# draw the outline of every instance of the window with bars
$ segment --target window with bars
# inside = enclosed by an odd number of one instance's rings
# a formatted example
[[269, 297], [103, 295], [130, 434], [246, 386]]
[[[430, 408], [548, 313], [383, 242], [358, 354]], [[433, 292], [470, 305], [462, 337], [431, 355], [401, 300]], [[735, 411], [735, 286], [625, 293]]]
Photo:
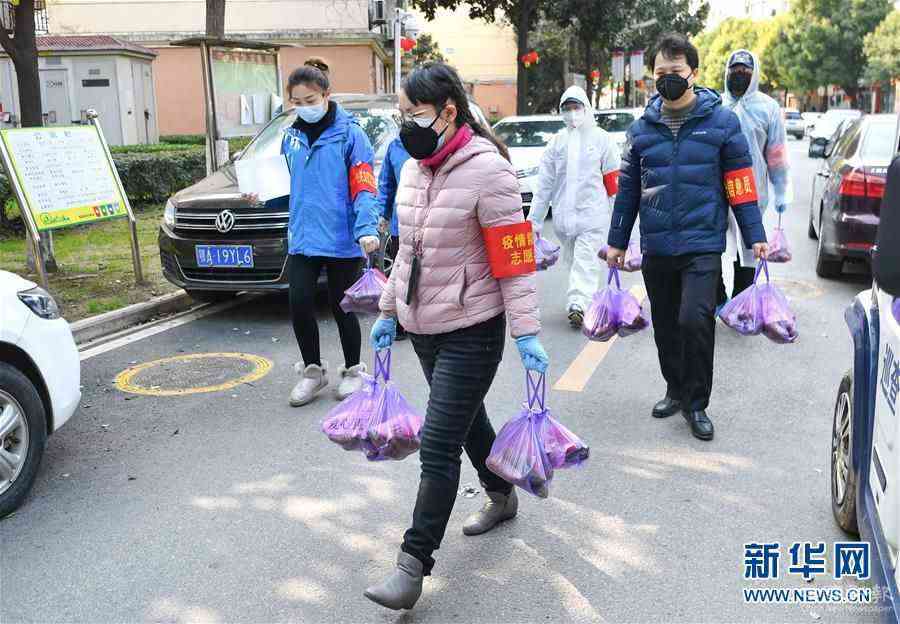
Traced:
[[[14, 30], [15, 18], [15, 14], [20, 3], [18, 0], [0, 0], [0, 25], [10, 31]], [[49, 28], [46, 0], [34, 0], [34, 7], [35, 29], [36, 34], [48, 34]]]

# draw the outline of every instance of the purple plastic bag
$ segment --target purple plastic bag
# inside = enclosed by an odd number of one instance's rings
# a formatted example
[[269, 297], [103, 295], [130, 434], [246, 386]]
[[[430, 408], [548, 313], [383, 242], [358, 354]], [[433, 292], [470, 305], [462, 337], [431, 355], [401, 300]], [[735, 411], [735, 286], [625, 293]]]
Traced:
[[[719, 315], [724, 323], [742, 335], [749, 336], [763, 334], [774, 342], [782, 344], [794, 343], [797, 339], [796, 318], [790, 309], [787, 299], [777, 287], [769, 281], [767, 261], [763, 258], [759, 263], [754, 280], [754, 284], [738, 295], [724, 306]], [[759, 283], [760, 273], [765, 270], [766, 284]]]
[[553, 476], [553, 467], [544, 447], [543, 440], [543, 433], [546, 411], [542, 409], [534, 409], [533, 386], [528, 375], [528, 400], [517, 416], [506, 422], [498, 433], [486, 462], [487, 468], [509, 483], [518, 486], [527, 492], [541, 498], [546, 498], [549, 494], [549, 486]]
[[[585, 336], [592, 340], [604, 342], [610, 340], [615, 334], [624, 337], [633, 334], [647, 327], [648, 322], [641, 305], [634, 296], [630, 293], [621, 289], [618, 270], [614, 267], [609, 269], [607, 287], [596, 293], [585, 315], [582, 331]], [[610, 283], [615, 279], [615, 287]]]
[[424, 419], [414, 411], [399, 391], [390, 381], [391, 352], [387, 351], [375, 353], [375, 376], [364, 375], [363, 386], [334, 409], [323, 423], [322, 430], [330, 439], [346, 450], [361, 450], [369, 461], [401, 460], [418, 450], [420, 443], [420, 432]]
[[534, 243], [535, 260], [538, 271], [545, 270], [553, 266], [558, 261], [560, 253], [560, 247], [552, 243], [548, 240], [542, 237], [537, 237]]
[[345, 291], [345, 295], [340, 303], [340, 307], [347, 313], [376, 314], [380, 313], [379, 306], [380, 299], [387, 282], [387, 277], [379, 270], [371, 267], [367, 267], [360, 279]]
[[[627, 272], [636, 272], [641, 270], [642, 264], [642, 253], [638, 242], [630, 242], [626, 251], [625, 257], [622, 269]], [[597, 255], [601, 260], [606, 261], [607, 259], [608, 245], [603, 245]]]
[[536, 382], [532, 379], [531, 373], [526, 373], [526, 381], [529, 391], [529, 408], [534, 411], [541, 411], [544, 415], [541, 436], [550, 465], [555, 469], [561, 469], [579, 466], [589, 458], [589, 447], [576, 435], [552, 417], [550, 411], [546, 406], [546, 378], [543, 374], [539, 376]]
[[782, 227], [782, 214], [779, 212], [778, 225], [773, 231], [771, 239], [768, 246], [767, 261], [777, 263], [784, 263], [789, 262], [792, 258], [792, 254], [784, 231]]

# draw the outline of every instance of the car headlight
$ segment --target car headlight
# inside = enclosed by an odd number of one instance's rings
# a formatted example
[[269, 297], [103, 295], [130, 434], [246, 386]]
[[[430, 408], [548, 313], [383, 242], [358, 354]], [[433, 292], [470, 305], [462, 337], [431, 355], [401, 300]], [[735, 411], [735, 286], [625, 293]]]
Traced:
[[58, 305], [50, 294], [40, 287], [36, 287], [26, 291], [19, 292], [18, 296], [21, 301], [32, 310], [33, 313], [42, 318], [51, 320], [60, 318], [60, 313]]
[[535, 166], [535, 167], [524, 169], [516, 170], [517, 178], [522, 178], [531, 177], [537, 175], [539, 171], [539, 167]]
[[165, 225], [171, 227], [175, 227], [175, 206], [171, 199], [167, 201], [165, 206], [163, 220]]

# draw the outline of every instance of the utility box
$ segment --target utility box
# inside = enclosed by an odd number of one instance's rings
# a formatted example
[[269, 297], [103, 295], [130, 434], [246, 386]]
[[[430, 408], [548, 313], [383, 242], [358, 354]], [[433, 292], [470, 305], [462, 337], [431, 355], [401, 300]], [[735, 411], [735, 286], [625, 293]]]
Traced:
[[[110, 145], [158, 143], [159, 137], [153, 70], [153, 62], [157, 53], [147, 48], [109, 36], [39, 36], [37, 40], [44, 126], [88, 123], [87, 110], [97, 110], [104, 135]], [[0, 54], [0, 128], [16, 127], [20, 118], [18, 92], [13, 64], [6, 55]]]

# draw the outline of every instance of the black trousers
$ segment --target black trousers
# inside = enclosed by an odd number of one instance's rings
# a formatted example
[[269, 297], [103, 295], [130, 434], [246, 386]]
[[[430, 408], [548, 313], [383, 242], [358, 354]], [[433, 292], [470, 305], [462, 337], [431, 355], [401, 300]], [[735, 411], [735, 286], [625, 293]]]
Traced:
[[[755, 275], [755, 268], [751, 267], [743, 267], [739, 257], [733, 262], [734, 270], [734, 286], [730, 297], [733, 298], [751, 286], [753, 283]], [[724, 280], [724, 277], [720, 277], [717, 295], [717, 305], [721, 305], [727, 302], [729, 298]]]
[[461, 454], [464, 448], [486, 490], [507, 493], [513, 489], [511, 485], [487, 469], [485, 463], [495, 439], [495, 433], [487, 415], [483, 401], [491, 385], [503, 354], [506, 324], [504, 314], [472, 327], [438, 335], [409, 335], [430, 387], [430, 394], [420, 440], [421, 478], [411, 526], [404, 535], [402, 550], [423, 562], [425, 574], [429, 574], [434, 564], [432, 553], [439, 548], [457, 496], [460, 476]]
[[643, 256], [642, 271], [651, 306], [652, 319], [661, 370], [667, 384], [667, 396], [681, 401], [684, 409], [694, 411], [706, 409], [712, 389], [715, 339], [715, 313], [717, 289], [721, 279], [721, 254], [694, 254], [679, 256]]
[[289, 277], [290, 281], [289, 296], [293, 327], [305, 367], [312, 364], [321, 365], [320, 344], [317, 320], [315, 314], [315, 298], [319, 276], [324, 266], [327, 278], [329, 303], [338, 328], [346, 366], [351, 367], [360, 363], [361, 333], [359, 322], [355, 314], [344, 312], [339, 305], [346, 290], [358, 280], [361, 274], [362, 260], [357, 258], [350, 259], [291, 255], [289, 259]]

